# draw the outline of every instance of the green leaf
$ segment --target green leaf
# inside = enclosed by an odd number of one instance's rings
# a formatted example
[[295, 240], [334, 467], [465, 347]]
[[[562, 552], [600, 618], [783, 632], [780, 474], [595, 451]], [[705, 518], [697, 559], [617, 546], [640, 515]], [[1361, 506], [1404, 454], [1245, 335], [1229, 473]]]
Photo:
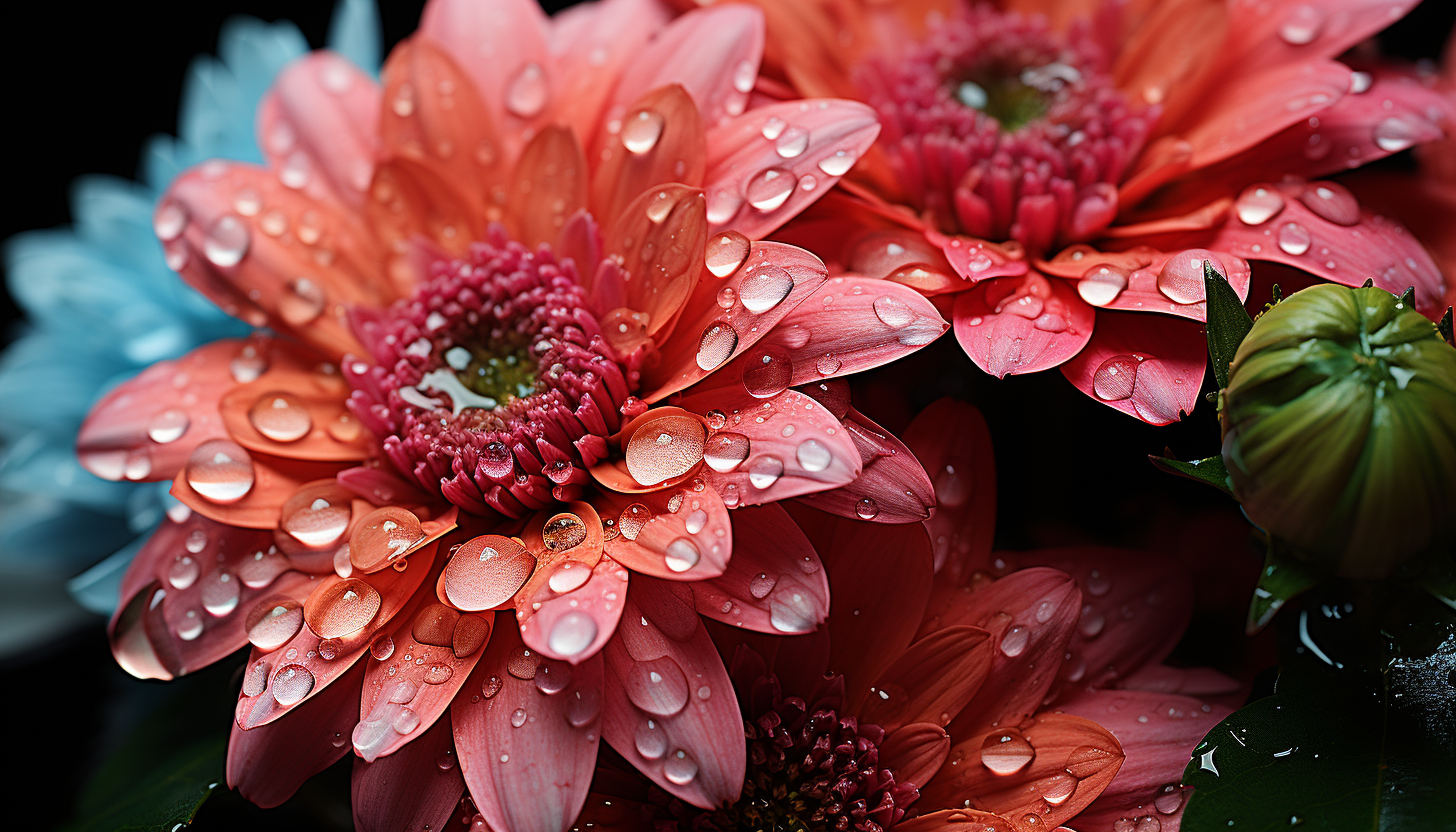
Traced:
[[1453, 308], [1448, 306], [1448, 308], [1437, 325], [1438, 330], [1447, 343], [1456, 348], [1456, 338], [1453, 338]]
[[1261, 630], [1288, 601], [1305, 592], [1318, 583], [1321, 577], [1317, 571], [1295, 557], [1277, 540], [1271, 538], [1264, 566], [1254, 590], [1246, 624], [1246, 633], [1252, 635]]
[[1252, 327], [1253, 322], [1236, 293], [1223, 275], [1218, 272], [1208, 261], [1204, 261], [1205, 288], [1207, 301], [1207, 341], [1216, 379], [1220, 388], [1228, 386], [1229, 366], [1239, 345]]
[[1226, 718], [1196, 747], [1183, 779], [1194, 790], [1181, 821], [1184, 832], [1269, 832], [1297, 828], [1335, 832], [1417, 832], [1456, 829], [1456, 647], [1456, 614], [1424, 596], [1385, 590], [1367, 585], [1351, 589], [1335, 584], [1305, 596], [1302, 610], [1279, 617], [1281, 664], [1274, 695], [1253, 702]]
[[1409, 308], [1415, 308], [1415, 290], [1413, 286], [1411, 286], [1400, 296], [1400, 300], [1403, 305]]
[[1171, 451], [1165, 450], [1169, 457], [1149, 455], [1149, 459], [1155, 467], [1164, 472], [1186, 477], [1218, 488], [1226, 493], [1233, 495], [1222, 456], [1216, 456], [1198, 460], [1182, 461], [1171, 458]]

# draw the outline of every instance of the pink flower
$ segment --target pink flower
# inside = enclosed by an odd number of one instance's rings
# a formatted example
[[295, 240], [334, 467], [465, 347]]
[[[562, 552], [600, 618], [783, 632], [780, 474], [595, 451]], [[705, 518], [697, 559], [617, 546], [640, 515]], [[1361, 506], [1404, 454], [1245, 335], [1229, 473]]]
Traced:
[[976, 365], [997, 377], [1056, 368], [1094, 399], [1153, 424], [1172, 423], [1197, 403], [1205, 364], [1202, 261], [1210, 260], [1245, 298], [1253, 261], [1284, 264], [1320, 279], [1358, 286], [1368, 279], [1397, 294], [1414, 285], [1418, 309], [1434, 318], [1444, 311], [1448, 282], [1420, 244], [1398, 224], [1368, 209], [1340, 183], [1319, 179], [1441, 137], [1452, 117], [1452, 101], [1407, 71], [1378, 66], [1358, 71], [1334, 59], [1405, 13], [1416, 0], [1380, 4], [1345, 0], [1210, 3], [1199, 0], [1130, 3], [1017, 0], [989, 4], [828, 0], [813, 4], [761, 3], [769, 17], [769, 54], [784, 85], [763, 88], [862, 100], [874, 106], [884, 125], [879, 139], [837, 193], [780, 234], [780, 238], [815, 248], [835, 270], [887, 279], [945, 299], [959, 342]]
[[[832, 278], [810, 252], [760, 239], [828, 190], [879, 130], [868, 107], [836, 99], [763, 103], [750, 99], [763, 47], [762, 15], [746, 6], [704, 10], [670, 21], [652, 0], [602, 0], [548, 20], [531, 0], [437, 0], [426, 8], [420, 31], [390, 56], [382, 88], [334, 54], [314, 53], [286, 69], [259, 109], [267, 168], [211, 161], [177, 178], [154, 217], [171, 265], [227, 311], [268, 330], [248, 340], [213, 343], [142, 373], [99, 402], [77, 440], [82, 463], [107, 479], [170, 480], [180, 504], [131, 565], [110, 630], [116, 657], [134, 675], [170, 679], [252, 644], [227, 763], [229, 783], [263, 806], [284, 801], [305, 779], [353, 749], [360, 757], [353, 798], [359, 828], [383, 828], [454, 805], [465, 786], [494, 829], [564, 832], [581, 808], [600, 741], [630, 750], [636, 723], [650, 715], [674, 754], [639, 759], [643, 774], [685, 802], [706, 807], [737, 797], [742, 780], [741, 716], [699, 614], [758, 631], [809, 632], [823, 620], [829, 592], [812, 547], [777, 502], [795, 497], [846, 515], [907, 524], [927, 516], [931, 485], [907, 448], [852, 409], [841, 376], [882, 364], [928, 343], [948, 328], [929, 302], [910, 289], [858, 277]], [[792, 158], [761, 144], [762, 122], [775, 118], [804, 137]], [[772, 591], [758, 591], [758, 574], [783, 575]]]

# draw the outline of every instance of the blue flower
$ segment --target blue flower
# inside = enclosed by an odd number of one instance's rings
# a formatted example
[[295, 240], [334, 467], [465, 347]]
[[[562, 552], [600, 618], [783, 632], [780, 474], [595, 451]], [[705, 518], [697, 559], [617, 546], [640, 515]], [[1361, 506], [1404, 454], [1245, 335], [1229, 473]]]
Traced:
[[[225, 315], [170, 271], [152, 229], [152, 208], [169, 182], [186, 168], [211, 158], [263, 161], [252, 139], [255, 110], [281, 68], [309, 48], [295, 24], [234, 17], [222, 26], [218, 56], [198, 56], [189, 67], [178, 120], [178, 136], [154, 136], [145, 148], [140, 183], [107, 176], [87, 176], [75, 181], [71, 193], [73, 227], [23, 233], [5, 242], [10, 291], [30, 319], [25, 330], [0, 359], [0, 639], [0, 657], [13, 654], [89, 619], [82, 608], [106, 615], [114, 608], [119, 577], [169, 504], [168, 483], [119, 483], [100, 480], [79, 466], [73, 452], [75, 435], [92, 403], [113, 386], [157, 361], [177, 357], [202, 343], [247, 333], [247, 326]], [[340, 0], [329, 34], [329, 48], [376, 73], [380, 59], [379, 21], [371, 0]]]

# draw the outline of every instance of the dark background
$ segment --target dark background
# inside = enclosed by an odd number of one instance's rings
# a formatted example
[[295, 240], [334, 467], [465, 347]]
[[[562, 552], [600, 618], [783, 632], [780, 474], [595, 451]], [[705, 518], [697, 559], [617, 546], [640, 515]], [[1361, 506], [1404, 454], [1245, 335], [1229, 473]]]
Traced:
[[[857, 383], [856, 405], [896, 431], [920, 407], [945, 394], [977, 403], [992, 426], [998, 464], [998, 545], [1009, 549], [1073, 543], [1103, 543], [1159, 549], [1184, 560], [1198, 577], [1200, 590], [1195, 622], [1179, 653], [1245, 676], [1269, 661], [1269, 653], [1242, 638], [1243, 603], [1260, 561], [1235, 506], [1209, 488], [1154, 472], [1144, 457], [1170, 447], [1180, 459], [1217, 453], [1217, 429], [1207, 405], [1181, 424], [1161, 429], [1143, 425], [1078, 393], [1056, 371], [998, 381], [976, 371], [949, 337], [908, 360]], [[192, 56], [215, 50], [220, 23], [233, 14], [294, 21], [315, 48], [324, 44], [332, 1], [271, 2], [239, 0], [210, 4], [174, 2], [77, 6], [59, 3], [14, 4], [6, 9], [8, 41], [1, 53], [10, 144], [0, 236], [68, 223], [67, 183], [82, 173], [134, 176], [144, 138], [156, 132], [174, 132], [182, 79]], [[11, 765], [23, 767], [23, 791], [9, 792], [9, 825], [46, 829], [67, 820], [78, 787], [157, 687], [130, 679], [113, 664], [99, 624], [29, 656], [0, 663], [0, 699]], [[348, 760], [312, 781], [292, 802], [266, 815], [223, 789], [201, 809], [197, 829], [348, 829]], [[1381, 38], [1386, 50], [1414, 60], [1436, 58], [1456, 19], [1456, 3], [1428, 0]], [[414, 29], [424, 2], [387, 0], [382, 10], [385, 42], [391, 45]], [[0, 290], [0, 343], [8, 343], [18, 314], [7, 292]], [[212, 686], [226, 684], [236, 662], [212, 670]], [[904, 401], [905, 379], [915, 379], [911, 401]], [[215, 730], [226, 731], [228, 714], [220, 711]]]

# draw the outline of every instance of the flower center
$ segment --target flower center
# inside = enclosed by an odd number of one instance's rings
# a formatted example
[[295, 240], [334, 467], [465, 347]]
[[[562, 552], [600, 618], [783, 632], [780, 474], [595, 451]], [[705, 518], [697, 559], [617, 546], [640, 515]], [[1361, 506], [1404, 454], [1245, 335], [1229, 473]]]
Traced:
[[384, 453], [402, 473], [467, 511], [521, 517], [557, 499], [572, 499], [589, 478], [587, 470], [608, 454], [607, 438], [621, 427], [621, 410], [638, 382], [639, 353], [623, 358], [606, 342], [571, 260], [558, 261], [548, 248], [531, 251], [510, 239], [497, 226], [461, 260], [441, 259], [430, 263], [413, 299], [399, 301], [377, 317], [356, 319], [356, 334], [372, 355], [374, 364], [350, 358], [345, 363], [345, 374], [355, 388], [349, 407], [383, 440]]
[[1076, 27], [1066, 34], [1051, 32], [1043, 21], [980, 6], [966, 9], [936, 27], [892, 62], [877, 56], [858, 66], [854, 76], [883, 119], [881, 142], [905, 196], [943, 231], [999, 240], [1016, 239], [1034, 252], [1091, 236], [1111, 222], [1117, 211], [1116, 183], [1145, 140], [1154, 112], [1133, 112], [1104, 69], [1103, 57], [1090, 36]]
[[717, 832], [844, 832], [851, 829], [874, 832], [891, 828], [920, 794], [916, 785], [896, 782], [894, 772], [880, 765], [879, 754], [886, 733], [876, 725], [860, 724], [853, 715], [844, 714], [838, 686], [811, 704], [798, 697], [783, 697], [776, 676], [759, 677], [748, 700], [768, 703], [758, 714], [744, 722], [748, 746], [746, 778], [740, 799], [731, 806], [706, 812], [674, 800], [667, 809], [676, 817], [679, 830], [713, 830]]

